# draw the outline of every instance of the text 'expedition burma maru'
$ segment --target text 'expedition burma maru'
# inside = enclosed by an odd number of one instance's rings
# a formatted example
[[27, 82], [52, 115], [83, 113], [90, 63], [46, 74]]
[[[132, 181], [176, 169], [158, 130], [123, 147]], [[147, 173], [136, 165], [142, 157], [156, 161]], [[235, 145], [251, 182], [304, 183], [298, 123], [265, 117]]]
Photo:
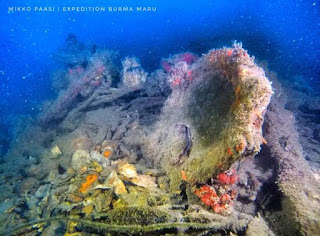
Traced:
[[147, 6], [133, 7], [129, 6], [105, 7], [89, 7], [73, 6], [71, 7], [67, 6], [64, 6], [60, 7], [9, 7], [8, 10], [9, 13], [14, 12], [67, 12], [135, 12], [133, 11], [142, 12], [153, 12], [157, 11], [157, 7]]

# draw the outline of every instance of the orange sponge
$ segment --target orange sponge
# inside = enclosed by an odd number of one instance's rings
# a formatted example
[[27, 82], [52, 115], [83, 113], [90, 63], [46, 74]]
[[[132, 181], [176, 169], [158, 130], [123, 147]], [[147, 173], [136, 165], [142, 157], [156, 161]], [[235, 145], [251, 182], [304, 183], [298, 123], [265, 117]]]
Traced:
[[96, 174], [91, 174], [86, 177], [86, 181], [83, 183], [79, 189], [80, 192], [82, 193], [86, 193], [91, 185], [98, 179], [98, 175]]

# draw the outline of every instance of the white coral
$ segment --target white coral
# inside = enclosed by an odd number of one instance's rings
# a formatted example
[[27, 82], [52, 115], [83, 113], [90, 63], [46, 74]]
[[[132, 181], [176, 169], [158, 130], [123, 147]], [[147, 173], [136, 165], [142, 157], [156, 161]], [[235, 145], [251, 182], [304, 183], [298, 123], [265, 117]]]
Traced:
[[124, 86], [132, 88], [137, 87], [142, 84], [146, 82], [147, 77], [148, 73], [143, 70], [140, 63], [137, 58], [133, 57], [126, 57], [122, 62], [122, 68], [123, 66], [122, 73], [122, 83]]

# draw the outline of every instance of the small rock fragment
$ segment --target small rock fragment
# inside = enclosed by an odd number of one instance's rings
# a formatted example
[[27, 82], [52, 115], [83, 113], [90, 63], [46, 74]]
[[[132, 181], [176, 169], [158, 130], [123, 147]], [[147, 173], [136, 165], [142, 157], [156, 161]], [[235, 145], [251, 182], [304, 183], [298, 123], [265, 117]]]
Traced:
[[90, 204], [86, 206], [82, 209], [82, 211], [80, 212], [87, 214], [91, 214], [93, 210], [93, 206], [94, 205]]
[[107, 189], [114, 188], [114, 193], [117, 195], [124, 194], [128, 193], [127, 192], [126, 188], [124, 184], [119, 178], [115, 171], [112, 171], [108, 177], [102, 185], [98, 185], [94, 188], [97, 189]]
[[51, 185], [49, 184], [44, 185], [40, 186], [38, 190], [36, 191], [35, 196], [36, 197], [39, 199], [40, 199], [47, 195], [47, 193], [48, 195], [51, 188]]
[[84, 166], [90, 162], [90, 156], [89, 152], [82, 150], [78, 150], [76, 151], [75, 151], [72, 157], [72, 161], [71, 162], [72, 168], [78, 171], [82, 166]]
[[62, 153], [59, 147], [57, 145], [53, 147], [52, 147], [50, 151], [51, 155], [50, 157], [52, 158], [56, 158], [60, 156]]
[[134, 166], [128, 163], [124, 162], [125, 163], [119, 163], [118, 168], [119, 173], [128, 178], [132, 178], [137, 176], [137, 172]]
[[67, 198], [67, 202], [68, 201], [72, 203], [78, 203], [83, 201], [83, 199], [79, 196], [72, 194], [68, 194]]
[[148, 189], [152, 189], [157, 188], [156, 179], [156, 178], [149, 175], [139, 175], [131, 179], [131, 182], [141, 187], [148, 188]]
[[58, 187], [54, 190], [54, 195], [58, 196], [66, 192], [67, 192], [67, 191], [69, 187], [66, 185]]

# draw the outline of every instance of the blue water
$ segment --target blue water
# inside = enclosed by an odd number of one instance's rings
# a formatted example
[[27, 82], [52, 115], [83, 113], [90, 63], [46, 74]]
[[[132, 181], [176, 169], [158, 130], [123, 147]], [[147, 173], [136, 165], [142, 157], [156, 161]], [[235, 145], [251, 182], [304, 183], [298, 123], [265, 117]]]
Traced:
[[[212, 48], [231, 45], [233, 40], [241, 41], [246, 50], [260, 60], [268, 61], [270, 68], [279, 74], [281, 79], [290, 80], [293, 75], [299, 74], [317, 90], [319, 85], [320, 51], [320, 0], [288, 0], [280, 1], [234, 0], [228, 1], [220, 0], [176, 1], [166, 0], [59, 0], [13, 0], [7, 1], [1, 0], [0, 7], [0, 113], [0, 129], [3, 151], [8, 142], [8, 138], [12, 133], [12, 118], [21, 114], [34, 116], [38, 114], [41, 102], [55, 96], [51, 88], [51, 72], [56, 65], [52, 56], [58, 48], [62, 46], [67, 35], [71, 33], [75, 34], [80, 41], [104, 45], [108, 48], [119, 52], [120, 56], [134, 55], [140, 59], [144, 69], [150, 72], [160, 67], [161, 58], [178, 52], [191, 51], [198, 54], [205, 53]], [[126, 6], [140, 6], [157, 7], [156, 12], [87, 12], [83, 13], [69, 12], [8, 12], [9, 6]]]

